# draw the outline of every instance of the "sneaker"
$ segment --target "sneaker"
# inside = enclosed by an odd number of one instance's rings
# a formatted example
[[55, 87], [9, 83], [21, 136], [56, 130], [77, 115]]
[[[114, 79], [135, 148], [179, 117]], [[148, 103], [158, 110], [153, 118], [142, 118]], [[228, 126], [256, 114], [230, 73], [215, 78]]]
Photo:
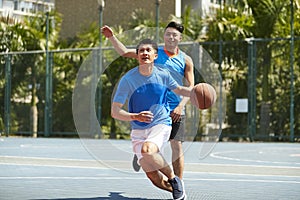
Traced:
[[185, 197], [185, 195], [182, 183], [180, 179], [176, 175], [176, 177], [170, 180], [169, 181], [170, 185], [171, 184], [173, 191], [173, 199], [176, 200], [183, 200]]
[[139, 171], [141, 167], [138, 163], [138, 158], [136, 154], [134, 154], [134, 158], [133, 159], [132, 164], [134, 171], [138, 172]]

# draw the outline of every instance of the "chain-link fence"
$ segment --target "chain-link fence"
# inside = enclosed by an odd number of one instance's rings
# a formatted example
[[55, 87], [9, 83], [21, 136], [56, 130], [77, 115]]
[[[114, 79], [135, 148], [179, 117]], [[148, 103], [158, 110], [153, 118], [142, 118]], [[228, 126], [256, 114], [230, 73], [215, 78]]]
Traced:
[[298, 140], [300, 135], [299, 122], [299, 105], [295, 104], [299, 101], [299, 90], [297, 90], [299, 83], [299, 46], [300, 42], [299, 38], [295, 40], [294, 46], [298, 48], [292, 48], [290, 39], [286, 38], [268, 39], [258, 39], [252, 38], [245, 41], [235, 41], [229, 42], [203, 43], [203, 47], [208, 50], [216, 62], [221, 63], [223, 82], [227, 95], [225, 127], [223, 127], [221, 138], [223, 140], [233, 139], [238, 140], [286, 141], [291, 141]]
[[[290, 50], [290, 39], [250, 39], [246, 41], [218, 42], [207, 42], [198, 44], [192, 43], [182, 44], [182, 48], [192, 57], [195, 65], [195, 82], [205, 81], [214, 85], [218, 93], [218, 100], [214, 108], [199, 112], [189, 105], [187, 106], [188, 126], [188, 133], [194, 132], [190, 136], [190, 140], [205, 140], [211, 133], [215, 139], [222, 128], [221, 141], [232, 140], [259, 140], [268, 141], [272, 140], [293, 141], [298, 140], [300, 135], [299, 106], [294, 102], [299, 102], [299, 72], [300, 54], [299, 50], [300, 40], [295, 40], [295, 48], [292, 54]], [[137, 65], [136, 59], [120, 58], [112, 48], [105, 47], [100, 50], [95, 48], [55, 50], [46, 52], [42, 51], [1, 53], [0, 57], [1, 63], [0, 81], [1, 87], [1, 103], [0, 130], [3, 135], [19, 135], [47, 137], [78, 137], [72, 111], [72, 100], [77, 81], [80, 76], [88, 78], [90, 74], [96, 75], [94, 91], [91, 108], [95, 111], [98, 121], [101, 126], [101, 133], [88, 133], [90, 137], [113, 138], [128, 138], [128, 127], [112, 119], [110, 115], [110, 107], [111, 95], [118, 80], [129, 68]], [[79, 74], [81, 68], [89, 58], [91, 71]], [[103, 55], [103, 62], [99, 61], [99, 55]]]

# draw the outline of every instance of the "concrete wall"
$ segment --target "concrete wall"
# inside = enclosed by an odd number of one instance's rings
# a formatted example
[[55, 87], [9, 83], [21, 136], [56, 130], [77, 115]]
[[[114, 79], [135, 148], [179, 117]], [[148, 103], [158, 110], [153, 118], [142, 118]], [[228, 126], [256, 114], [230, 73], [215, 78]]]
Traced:
[[[57, 11], [62, 14], [63, 21], [62, 23], [61, 38], [71, 38], [73, 37], [84, 28], [88, 28], [92, 22], [99, 22], [99, 12], [97, 0], [55, 0], [55, 6]], [[105, 0], [105, 7], [103, 13], [103, 23], [111, 26], [118, 25], [127, 25], [133, 11], [139, 8], [143, 9], [149, 14], [149, 18], [152, 11], [153, 15], [153, 20], [155, 20], [156, 6], [156, 0]], [[163, 21], [167, 23], [169, 18], [170, 14], [175, 14], [175, 0], [162, 0], [160, 4], [160, 17]]]

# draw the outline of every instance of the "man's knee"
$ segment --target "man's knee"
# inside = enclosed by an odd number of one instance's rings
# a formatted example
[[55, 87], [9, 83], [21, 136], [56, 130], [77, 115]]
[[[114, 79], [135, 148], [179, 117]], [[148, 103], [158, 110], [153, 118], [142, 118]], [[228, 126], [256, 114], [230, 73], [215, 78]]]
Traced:
[[145, 142], [142, 147], [141, 152], [143, 155], [144, 156], [149, 156], [154, 154], [158, 152], [158, 148], [157, 145], [151, 142]]

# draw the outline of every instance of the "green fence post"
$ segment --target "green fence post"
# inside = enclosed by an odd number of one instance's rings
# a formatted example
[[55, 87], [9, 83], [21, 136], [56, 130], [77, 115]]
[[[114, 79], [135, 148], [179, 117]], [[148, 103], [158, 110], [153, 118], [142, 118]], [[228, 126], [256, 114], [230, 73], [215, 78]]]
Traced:
[[[97, 118], [99, 123], [100, 129], [100, 134], [98, 131], [94, 137], [97, 138], [102, 138], [101, 133], [102, 109], [101, 105], [102, 103], [102, 83], [101, 79], [102, 69], [102, 64], [103, 60], [102, 55], [103, 54], [102, 49], [102, 33], [103, 32], [99, 31], [99, 45], [98, 60], [97, 59], [98, 66], [96, 71], [99, 79], [98, 83], [97, 96], [96, 95], [97, 103]], [[99, 1], [99, 30], [103, 25], [103, 12], [105, 4], [104, 1]]]
[[11, 114], [10, 110], [11, 104], [10, 100], [11, 96], [11, 55], [6, 55], [5, 58], [5, 94], [5, 100], [4, 104], [5, 110], [5, 133], [6, 137], [8, 137], [10, 132], [10, 114]]
[[50, 93], [50, 89], [49, 91], [50, 85], [50, 75], [49, 56], [48, 42], [49, 34], [49, 12], [46, 12], [46, 71], [45, 90], [45, 102], [44, 121], [44, 136], [47, 137], [50, 135], [49, 116], [49, 111]]
[[158, 45], [159, 43], [159, 22], [160, 8], [160, 4], [161, 0], [156, 0], [156, 20], [155, 18], [156, 24], [156, 41]]
[[251, 103], [252, 95], [251, 85], [252, 79], [252, 47], [253, 49], [252, 44], [253, 43], [251, 39], [249, 40], [247, 40], [248, 46], [248, 134], [251, 141], [253, 141], [252, 128], [251, 122], [252, 116], [252, 111], [251, 113], [252, 107], [252, 101]]
[[[203, 60], [200, 60], [200, 45], [201, 44], [194, 42], [192, 48], [192, 59], [194, 63], [194, 66], [197, 66], [200, 73], [201, 69], [205, 66], [202, 66], [203, 62]], [[198, 134], [199, 120], [199, 113], [196, 111], [198, 110], [196, 107], [192, 106], [191, 112], [192, 120], [193, 118], [193, 123], [191, 123], [197, 126], [192, 126], [192, 128], [191, 132], [194, 133], [195, 133], [193, 140], [195, 140]], [[195, 73], [195, 82], [200, 82], [200, 78], [198, 73]], [[196, 68], [193, 69], [196, 70]], [[202, 77], [201, 78], [202, 80]]]
[[[101, 108], [102, 100], [102, 83], [101, 79], [102, 67], [102, 45], [100, 45], [97, 55], [100, 55], [98, 56], [97, 57], [97, 65], [94, 66], [98, 66], [95, 71], [95, 83], [97, 86], [96, 94], [97, 112], [97, 118], [99, 123], [100, 129], [101, 130], [102, 112], [102, 106]], [[94, 137], [97, 138], [101, 138], [101, 132], [96, 132]], [[98, 84], [96, 84], [97, 82], [97, 77], [98, 79]]]
[[253, 69], [252, 78], [252, 113], [252, 136], [254, 137], [256, 134], [257, 125], [256, 122], [256, 104], [257, 106], [256, 95], [257, 71], [257, 44], [255, 40], [253, 42], [252, 66], [253, 66], [252, 71]]
[[253, 141], [254, 137], [256, 133], [256, 90], [255, 92], [256, 84], [256, 60], [255, 62], [256, 56], [256, 45], [255, 40], [251, 38], [247, 40], [248, 44], [248, 134], [250, 138], [250, 141]]
[[49, 52], [49, 81], [49, 94], [48, 99], [49, 97], [48, 108], [48, 124], [49, 136], [51, 132], [52, 134], [53, 126], [52, 128], [53, 122], [52, 124], [53, 120], [53, 52]]
[[[223, 102], [222, 97], [222, 70], [223, 54], [223, 42], [222, 31], [221, 34], [219, 36], [219, 46], [220, 44], [219, 49], [219, 70], [221, 79], [220, 90], [220, 109], [222, 109], [222, 100]], [[219, 0], [221, 15], [221, 19], [223, 15], [223, 11], [222, 2], [223, 1]], [[222, 124], [222, 116], [219, 116], [220, 126], [221, 131], [223, 129]]]
[[291, 29], [290, 50], [290, 88], [290, 126], [290, 142], [294, 142], [294, 13], [293, 0], [290, 1], [291, 11], [291, 18], [290, 25]]
[[[99, 95], [101, 99], [101, 90], [99, 90], [98, 77], [99, 79], [98, 73], [99, 75], [99, 61], [100, 63], [99, 49], [92, 52], [92, 66], [91, 81], [91, 85], [90, 108], [90, 120], [89, 118], [90, 126], [90, 131], [89, 133], [91, 138], [97, 138], [98, 136], [99, 135], [97, 126], [101, 124], [99, 117], [101, 116], [98, 110], [99, 103]], [[97, 120], [93, 120], [95, 119], [95, 114]], [[96, 99], [98, 102], [95, 102]], [[97, 122], [98, 119], [98, 124]]]

